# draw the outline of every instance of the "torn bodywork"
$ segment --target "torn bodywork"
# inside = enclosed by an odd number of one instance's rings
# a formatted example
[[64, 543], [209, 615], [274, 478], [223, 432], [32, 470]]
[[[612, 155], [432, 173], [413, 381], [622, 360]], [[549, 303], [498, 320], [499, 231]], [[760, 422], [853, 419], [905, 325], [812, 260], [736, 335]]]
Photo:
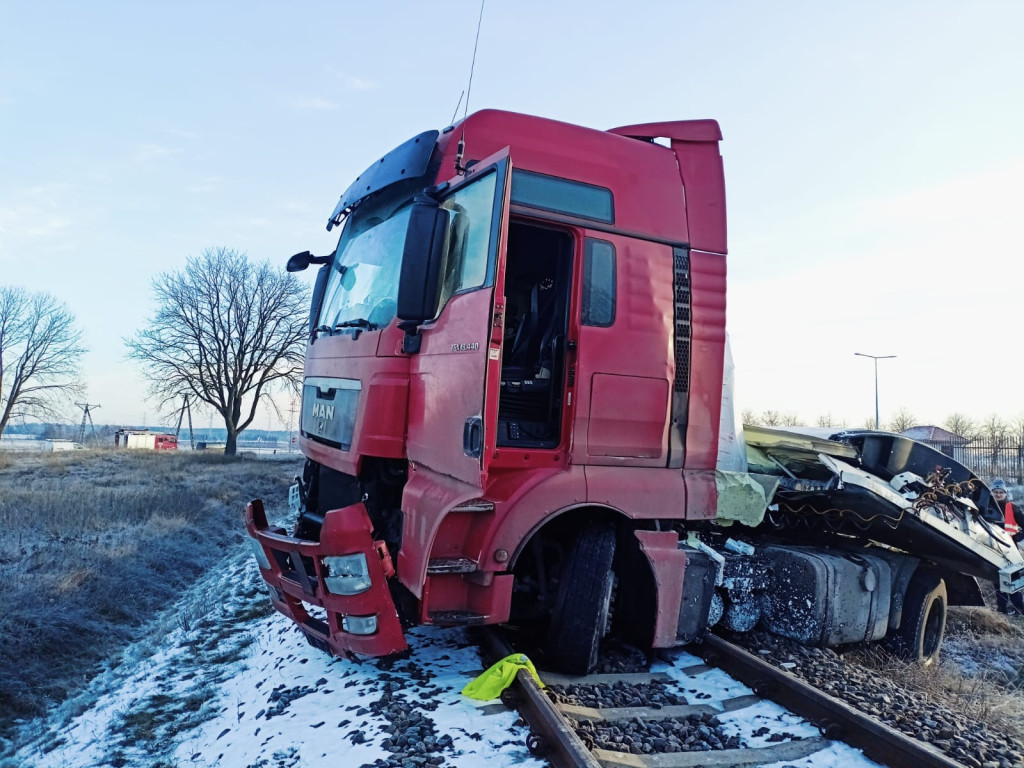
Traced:
[[1002, 525], [1002, 516], [984, 483], [964, 466], [928, 446], [897, 435], [865, 430], [785, 430], [746, 426], [744, 435], [750, 472], [770, 476], [778, 483], [758, 530], [774, 530], [788, 538], [816, 544], [868, 541], [927, 560], [951, 576], [946, 580], [957, 584], [956, 573], [990, 580], [1008, 594], [1024, 589], [1024, 559]]

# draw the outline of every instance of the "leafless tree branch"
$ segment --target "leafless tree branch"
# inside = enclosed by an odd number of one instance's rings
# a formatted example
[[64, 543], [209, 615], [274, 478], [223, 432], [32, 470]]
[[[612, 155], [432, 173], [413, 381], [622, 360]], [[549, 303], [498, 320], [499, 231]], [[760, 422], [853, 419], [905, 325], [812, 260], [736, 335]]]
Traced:
[[252, 265], [244, 254], [227, 248], [214, 248], [189, 261], [183, 272], [161, 274], [152, 284], [158, 308], [149, 326], [126, 341], [132, 358], [142, 363], [152, 396], [163, 405], [187, 396], [214, 409], [224, 420], [227, 433], [226, 453], [236, 453], [237, 435], [252, 424], [259, 405], [279, 385], [297, 384], [301, 379], [308, 313], [308, 290], [294, 276], [264, 264]]
[[81, 333], [76, 327], [74, 317], [66, 307], [49, 294], [28, 292], [17, 287], [0, 287], [0, 436], [11, 420], [29, 417], [44, 418], [57, 418], [63, 405], [81, 393], [81, 386], [78, 380], [80, 360], [85, 351], [81, 344]]

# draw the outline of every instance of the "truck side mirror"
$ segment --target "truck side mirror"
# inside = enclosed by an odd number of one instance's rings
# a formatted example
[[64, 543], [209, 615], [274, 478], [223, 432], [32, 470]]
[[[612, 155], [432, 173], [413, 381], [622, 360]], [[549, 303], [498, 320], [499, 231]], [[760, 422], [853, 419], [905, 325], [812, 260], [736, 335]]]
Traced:
[[325, 264], [320, 267], [315, 280], [309, 317], [309, 331], [312, 336], [320, 310], [331, 269], [331, 264]]
[[291, 273], [303, 271], [311, 264], [329, 264], [333, 261], [334, 255], [333, 253], [326, 256], [314, 256], [308, 251], [304, 251], [291, 256], [286, 265], [286, 271]]
[[289, 259], [286, 265], [286, 271], [291, 273], [296, 272], [303, 271], [309, 266], [312, 255], [308, 250], [293, 255]]
[[[407, 335], [403, 348], [408, 354], [419, 350], [419, 340], [417, 327], [437, 315], [447, 252], [447, 240], [450, 212], [439, 207], [438, 203], [422, 194], [414, 200], [407, 230], [397, 297], [397, 314]], [[411, 341], [410, 337], [415, 337], [415, 342]]]

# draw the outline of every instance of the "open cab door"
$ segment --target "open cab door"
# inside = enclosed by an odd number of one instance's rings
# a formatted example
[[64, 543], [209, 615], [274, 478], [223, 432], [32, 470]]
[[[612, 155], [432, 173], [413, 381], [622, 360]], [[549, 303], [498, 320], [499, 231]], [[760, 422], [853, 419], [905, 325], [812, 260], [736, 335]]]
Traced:
[[504, 325], [503, 267], [507, 238], [511, 164], [507, 149], [474, 164], [466, 173], [439, 185], [424, 205], [436, 204], [436, 211], [425, 217], [417, 233], [411, 225], [409, 239], [430, 239], [433, 257], [424, 261], [424, 267], [404, 269], [399, 294], [399, 316], [407, 333], [404, 348], [410, 355], [410, 384], [407, 453], [409, 461], [471, 485], [483, 487], [495, 445], [495, 427]]

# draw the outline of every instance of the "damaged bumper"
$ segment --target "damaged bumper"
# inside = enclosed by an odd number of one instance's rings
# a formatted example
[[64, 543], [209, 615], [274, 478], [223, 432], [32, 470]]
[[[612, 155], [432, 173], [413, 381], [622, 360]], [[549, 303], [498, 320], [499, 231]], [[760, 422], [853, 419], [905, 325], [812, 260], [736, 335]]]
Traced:
[[387, 582], [395, 573], [384, 542], [373, 541], [371, 523], [362, 503], [326, 512], [319, 543], [286, 536], [284, 529], [269, 526], [262, 501], [254, 500], [246, 506], [245, 521], [262, 577], [269, 584], [273, 607], [297, 623], [313, 645], [333, 655], [344, 656], [354, 653], [377, 656], [400, 652], [408, 648]]

